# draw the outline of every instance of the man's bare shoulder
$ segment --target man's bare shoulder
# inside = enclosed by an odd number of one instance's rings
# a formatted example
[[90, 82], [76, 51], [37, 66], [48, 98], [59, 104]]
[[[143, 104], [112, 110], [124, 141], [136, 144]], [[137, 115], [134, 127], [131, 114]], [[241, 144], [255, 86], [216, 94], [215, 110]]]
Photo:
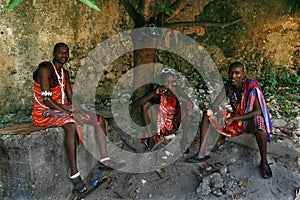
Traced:
[[51, 69], [52, 65], [51, 62], [47, 61], [43, 61], [45, 62], [41, 62], [38, 66], [38, 68], [43, 69], [41, 68], [46, 69], [52, 70]]

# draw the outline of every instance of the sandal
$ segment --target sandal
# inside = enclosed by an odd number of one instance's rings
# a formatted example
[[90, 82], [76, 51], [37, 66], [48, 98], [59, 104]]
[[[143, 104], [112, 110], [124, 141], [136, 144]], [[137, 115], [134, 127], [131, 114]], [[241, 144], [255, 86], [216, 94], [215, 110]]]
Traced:
[[148, 137], [146, 138], [142, 138], [141, 140], [144, 145], [145, 145], [145, 149], [148, 150], [150, 150], [154, 147], [155, 143], [153, 137]]
[[[99, 170], [106, 171], [111, 171], [117, 169], [123, 168], [126, 164], [124, 163], [119, 163], [112, 160], [111, 159], [110, 157], [104, 157], [106, 158], [102, 158], [99, 162], [100, 165]], [[110, 161], [109, 162], [108, 164], [104, 164], [102, 163], [106, 161]]]
[[193, 156], [188, 158], [187, 157], [186, 162], [193, 163], [200, 163], [205, 161], [209, 159], [210, 157], [211, 156], [206, 156], [202, 158], [198, 158], [195, 156]]
[[267, 169], [263, 167], [262, 163], [260, 166], [260, 168], [262, 177], [265, 179], [272, 177], [272, 171], [270, 167], [270, 165], [273, 163], [270, 163], [266, 164]]
[[86, 191], [87, 189], [85, 184], [81, 178], [80, 173], [80, 172], [77, 173], [71, 176], [69, 176], [70, 179], [73, 184], [75, 190], [76, 190], [80, 193], [82, 193]]

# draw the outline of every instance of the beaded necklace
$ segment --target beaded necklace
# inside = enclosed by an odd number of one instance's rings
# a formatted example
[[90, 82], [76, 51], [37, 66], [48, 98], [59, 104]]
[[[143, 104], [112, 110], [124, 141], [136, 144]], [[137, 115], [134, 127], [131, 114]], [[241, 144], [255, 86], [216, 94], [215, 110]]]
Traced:
[[65, 95], [64, 88], [64, 76], [63, 67], [61, 67], [61, 76], [59, 75], [55, 66], [53, 62], [51, 61], [50, 61], [55, 71], [56, 77], [57, 75], [59, 85], [60, 85], [62, 96], [62, 104], [64, 104]]

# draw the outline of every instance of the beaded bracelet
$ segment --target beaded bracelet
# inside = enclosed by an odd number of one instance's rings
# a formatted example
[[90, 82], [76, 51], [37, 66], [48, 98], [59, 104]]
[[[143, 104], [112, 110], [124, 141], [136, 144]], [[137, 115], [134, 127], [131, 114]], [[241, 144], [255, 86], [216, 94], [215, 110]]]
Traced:
[[52, 97], [53, 93], [50, 91], [42, 91], [41, 93], [42, 99], [43, 101], [48, 100], [50, 100]]

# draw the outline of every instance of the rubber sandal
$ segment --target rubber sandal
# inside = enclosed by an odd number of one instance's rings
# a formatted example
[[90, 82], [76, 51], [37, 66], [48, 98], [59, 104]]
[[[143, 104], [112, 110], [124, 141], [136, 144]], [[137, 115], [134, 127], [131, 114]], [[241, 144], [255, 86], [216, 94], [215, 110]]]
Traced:
[[85, 184], [81, 178], [80, 173], [79, 171], [78, 173], [72, 176], [69, 176], [70, 179], [73, 185], [75, 190], [76, 190], [80, 193], [82, 193], [86, 191], [87, 189]]
[[264, 179], [266, 179], [272, 177], [272, 171], [270, 167], [270, 165], [273, 163], [268, 163], [267, 165], [267, 169], [265, 169], [261, 164], [260, 166], [261, 174]]
[[[119, 169], [127, 165], [124, 163], [119, 163], [114, 161], [109, 158], [111, 157], [105, 157], [107, 158], [102, 158], [99, 162], [100, 165], [99, 170], [106, 171], [111, 171], [117, 169]], [[105, 161], [109, 161], [108, 164], [102, 164], [104, 163], [101, 163]]]
[[141, 137], [141, 142], [144, 144], [145, 148], [145, 149], [149, 149], [149, 144], [148, 143], [149, 137], [143, 137], [142, 139]]
[[155, 143], [153, 137], [148, 137], [146, 138], [142, 138], [141, 140], [144, 145], [146, 150], [151, 150], [155, 145]]
[[202, 158], [198, 158], [195, 156], [191, 157], [190, 157], [186, 159], [186, 162], [193, 163], [200, 163], [205, 161], [209, 159], [210, 157], [211, 156], [206, 156]]

